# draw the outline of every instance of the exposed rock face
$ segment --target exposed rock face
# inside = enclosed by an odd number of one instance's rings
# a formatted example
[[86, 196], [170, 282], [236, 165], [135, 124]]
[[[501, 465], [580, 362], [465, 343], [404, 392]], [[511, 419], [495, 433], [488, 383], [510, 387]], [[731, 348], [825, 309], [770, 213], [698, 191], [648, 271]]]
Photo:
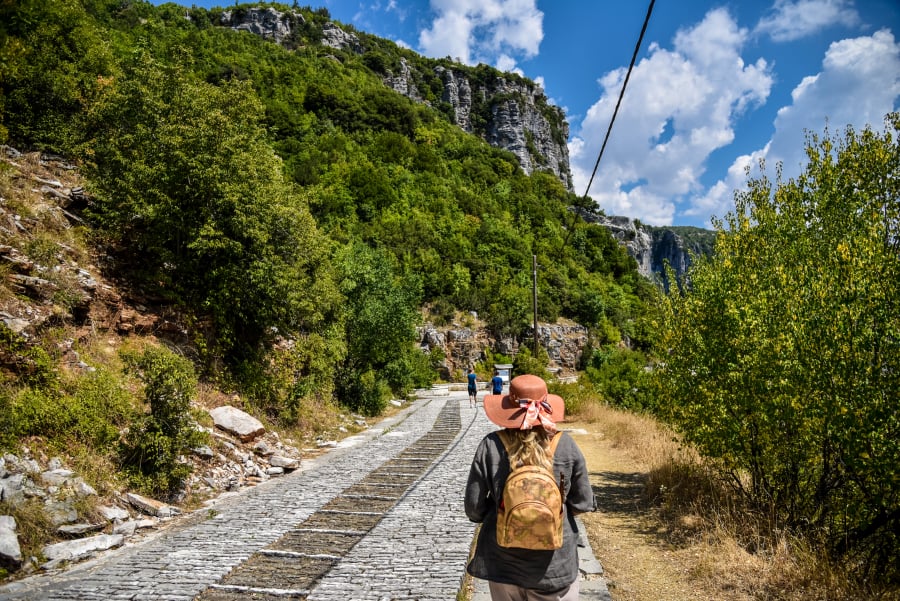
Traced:
[[283, 13], [272, 8], [251, 8], [223, 12], [221, 24], [237, 31], [247, 31], [267, 39], [271, 39], [280, 44], [292, 34], [292, 26], [298, 22], [304, 22], [303, 16], [299, 13], [292, 12], [288, 13]]
[[[549, 105], [541, 89], [537, 86], [512, 82], [499, 78], [494, 89], [478, 90], [491, 99], [491, 118], [488, 122], [485, 138], [491, 145], [509, 150], [515, 154], [527, 175], [537, 171], [549, 171], [558, 177], [568, 189], [572, 189], [567, 142], [569, 132], [567, 124], [560, 109]], [[545, 110], [555, 114], [558, 133], [554, 135], [552, 123], [541, 110], [542, 104]], [[462, 104], [461, 110], [471, 110]]]
[[422, 102], [422, 98], [413, 80], [412, 72], [406, 59], [401, 57], [399, 73], [395, 75], [390, 73], [384, 80], [386, 85], [397, 92], [404, 95], [417, 102]]
[[[691, 254], [698, 256], [710, 254], [715, 236], [715, 232], [698, 228], [670, 228], [646, 226], [632, 218], [620, 216], [594, 216], [584, 215], [586, 219], [607, 228], [617, 240], [626, 247], [628, 252], [638, 263], [638, 271], [647, 278], [663, 278], [666, 262], [670, 265], [679, 277], [685, 274], [692, 263]], [[680, 231], [693, 231], [693, 241], [688, 241], [677, 232]]]
[[[569, 131], [562, 109], [550, 105], [541, 87], [526, 79], [491, 73], [474, 83], [469, 74], [473, 70], [464, 68], [454, 69], [439, 65], [434, 67], [433, 74], [418, 74], [426, 79], [437, 75], [443, 83], [440, 100], [452, 106], [452, 120], [465, 131], [480, 136], [491, 145], [513, 152], [526, 175], [540, 170], [552, 173], [571, 191], [572, 186], [567, 143]], [[301, 14], [293, 12], [282, 13], [272, 8], [249, 8], [224, 12], [221, 24], [236, 30], [245, 31], [282, 43], [289, 39], [295, 23], [304, 22]], [[322, 45], [359, 54], [365, 53], [366, 49], [356, 34], [346, 31], [332, 21], [322, 26]], [[416, 77], [407, 61], [401, 57], [399, 73], [387, 72], [382, 80], [387, 86], [417, 102], [424, 102], [424, 96], [415, 84]]]
[[322, 44], [337, 49], [348, 50], [360, 55], [364, 50], [357, 35], [345, 31], [332, 22], [324, 24], [322, 32], [323, 35]]
[[595, 223], [607, 228], [616, 239], [627, 248], [628, 253], [637, 261], [639, 272], [646, 277], [652, 277], [653, 272], [652, 255], [652, 248], [653, 244], [652, 235], [632, 218], [621, 216], [608, 217], [602, 216], [595, 219]]
[[[569, 133], [568, 125], [560, 108], [550, 105], [540, 86], [526, 80], [516, 81], [498, 76], [489, 78], [482, 84], [474, 85], [465, 71], [436, 66], [433, 70], [443, 83], [441, 101], [451, 105], [454, 123], [466, 131], [480, 136], [493, 146], [507, 150], [516, 155], [523, 170], [528, 174], [538, 171], [546, 171], [558, 177], [567, 189], [572, 189], [567, 142]], [[393, 89], [417, 101], [421, 101], [421, 95], [413, 84], [409, 66], [402, 60], [400, 75], [387, 74], [384, 82]], [[477, 114], [480, 118], [479, 122], [473, 117]]]
[[[520, 341], [512, 337], [496, 338], [483, 327], [469, 327], [456, 324], [440, 328], [429, 323], [419, 329], [420, 341], [420, 348], [427, 352], [436, 347], [440, 348], [444, 353], [445, 357], [441, 376], [446, 380], [451, 380], [463, 374], [468, 368], [485, 359], [487, 350], [509, 356], [516, 355], [520, 346]], [[550, 359], [549, 368], [561, 377], [569, 376], [575, 372], [588, 338], [588, 329], [573, 322], [562, 322], [551, 324], [538, 322], [538, 338], [541, 345], [548, 353]]]
[[472, 104], [472, 92], [468, 80], [464, 77], [458, 78], [454, 72], [439, 65], [434, 69], [444, 83], [444, 87], [441, 100], [451, 105], [453, 110], [455, 124], [467, 132], [472, 132], [472, 126], [470, 115]]

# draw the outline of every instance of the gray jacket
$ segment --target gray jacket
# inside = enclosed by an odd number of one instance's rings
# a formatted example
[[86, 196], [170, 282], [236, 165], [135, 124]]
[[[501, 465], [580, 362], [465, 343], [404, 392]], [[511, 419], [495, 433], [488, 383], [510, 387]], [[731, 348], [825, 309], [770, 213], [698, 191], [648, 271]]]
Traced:
[[574, 514], [595, 510], [595, 504], [584, 457], [574, 440], [564, 431], [554, 456], [554, 470], [557, 481], [563, 474], [565, 485], [565, 514], [563, 546], [555, 551], [540, 551], [500, 547], [496, 540], [497, 500], [501, 498], [504, 484], [510, 472], [508, 456], [499, 435], [495, 432], [486, 436], [478, 446], [470, 470], [464, 500], [467, 517], [473, 522], [482, 523], [474, 555], [467, 568], [468, 573], [475, 577], [543, 592], [558, 591], [572, 584], [578, 578], [577, 529]]

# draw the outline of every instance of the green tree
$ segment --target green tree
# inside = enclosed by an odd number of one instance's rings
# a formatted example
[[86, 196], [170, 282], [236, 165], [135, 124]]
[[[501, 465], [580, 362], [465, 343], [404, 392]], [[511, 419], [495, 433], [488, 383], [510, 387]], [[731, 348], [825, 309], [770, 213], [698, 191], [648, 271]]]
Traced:
[[329, 245], [318, 231], [305, 202], [283, 178], [282, 163], [269, 144], [262, 124], [263, 108], [248, 82], [229, 81], [217, 86], [194, 80], [181, 66], [187, 59], [182, 53], [163, 63], [139, 51], [124, 78], [108, 88], [92, 117], [98, 132], [91, 147], [88, 169], [100, 200], [94, 212], [108, 235], [118, 242], [129, 240], [128, 253], [132, 264], [143, 272], [144, 284], [151, 284], [212, 318], [217, 345], [225, 352], [234, 351], [238, 357], [251, 355], [276, 335], [319, 330], [333, 316], [339, 298], [328, 259]]
[[104, 79], [115, 74], [115, 63], [103, 38], [103, 32], [85, 8], [84, 3], [64, 0], [19, 0], [0, 2], [0, 141], [5, 139], [4, 125], [13, 141], [69, 152], [82, 136], [82, 117]]
[[415, 326], [419, 319], [418, 307], [421, 299], [420, 283], [412, 279], [395, 276], [388, 256], [382, 251], [375, 250], [357, 242], [342, 249], [337, 260], [341, 274], [340, 287], [347, 300], [346, 338], [348, 347], [347, 359], [338, 374], [337, 390], [342, 401], [353, 407], [372, 415], [378, 414], [386, 405], [391, 388], [400, 393], [412, 383], [409, 370], [416, 372], [420, 363], [409, 357], [415, 337]]
[[720, 224], [715, 255], [690, 271], [690, 292], [669, 297], [658, 375], [670, 417], [704, 453], [719, 460], [731, 481], [772, 518], [774, 526], [806, 531], [836, 557], [851, 557], [863, 576], [896, 582], [900, 575], [900, 435], [900, 258], [900, 146], [897, 139], [900, 114], [888, 115], [885, 132], [847, 130], [843, 137], [810, 135], [807, 146], [808, 166], [798, 178], [772, 183], [764, 176], [749, 180], [747, 190], [735, 194], [735, 210]]

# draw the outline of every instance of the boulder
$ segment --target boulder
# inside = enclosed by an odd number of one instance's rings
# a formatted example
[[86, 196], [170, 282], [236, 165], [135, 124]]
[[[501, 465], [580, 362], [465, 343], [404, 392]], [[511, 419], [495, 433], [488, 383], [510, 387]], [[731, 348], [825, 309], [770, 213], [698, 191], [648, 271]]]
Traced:
[[15, 567], [21, 564], [22, 560], [22, 556], [16, 533], [16, 523], [14, 517], [5, 515], [0, 517], [0, 565], [6, 565]]
[[224, 406], [210, 410], [209, 412], [214, 422], [215, 426], [235, 435], [243, 442], [249, 442], [265, 432], [265, 428], [261, 422], [252, 416], [232, 406]]
[[299, 460], [282, 456], [277, 454], [271, 456], [269, 459], [269, 463], [271, 467], [292, 470], [299, 468]]

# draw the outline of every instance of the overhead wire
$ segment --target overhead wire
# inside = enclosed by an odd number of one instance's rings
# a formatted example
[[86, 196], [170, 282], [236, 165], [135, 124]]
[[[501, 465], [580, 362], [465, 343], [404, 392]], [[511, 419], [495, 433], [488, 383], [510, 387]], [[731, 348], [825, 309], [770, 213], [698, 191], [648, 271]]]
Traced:
[[[627, 71], [618, 99], [599, 153], [586, 189], [584, 194], [581, 198], [586, 201], [589, 197], [588, 194], [611, 134], [612, 128], [619, 110], [623, 97], [635, 63], [655, 4], [655, 0], [651, 0]], [[563, 241], [563, 248], [567, 245], [570, 237], [575, 228], [577, 221], [578, 212], [574, 210], [572, 223], [569, 228]]]
[[584, 195], [585, 199], [587, 197], [591, 186], [607, 144], [628, 83], [640, 49], [652, 12], [656, 0], [651, 0], [645, 18], [641, 31], [632, 56], [618, 99], [599, 153]]

